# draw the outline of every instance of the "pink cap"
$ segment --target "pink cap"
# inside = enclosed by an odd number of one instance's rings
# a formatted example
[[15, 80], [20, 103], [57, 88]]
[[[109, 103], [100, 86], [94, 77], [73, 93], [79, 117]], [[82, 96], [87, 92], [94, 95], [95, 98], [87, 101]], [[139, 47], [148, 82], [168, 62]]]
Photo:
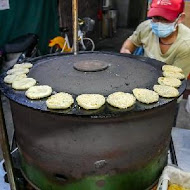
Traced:
[[164, 18], [170, 21], [174, 21], [178, 16], [178, 15], [184, 11], [184, 0], [152, 0], [151, 6], [149, 11], [148, 13], [148, 17], [159, 16]]

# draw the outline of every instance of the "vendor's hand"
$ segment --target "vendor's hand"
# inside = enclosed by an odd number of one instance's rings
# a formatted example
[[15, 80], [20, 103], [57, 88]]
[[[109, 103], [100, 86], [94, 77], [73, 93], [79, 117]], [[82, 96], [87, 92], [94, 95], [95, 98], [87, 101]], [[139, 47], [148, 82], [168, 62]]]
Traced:
[[128, 49], [122, 48], [121, 47], [120, 53], [126, 53], [131, 54], [131, 53]]

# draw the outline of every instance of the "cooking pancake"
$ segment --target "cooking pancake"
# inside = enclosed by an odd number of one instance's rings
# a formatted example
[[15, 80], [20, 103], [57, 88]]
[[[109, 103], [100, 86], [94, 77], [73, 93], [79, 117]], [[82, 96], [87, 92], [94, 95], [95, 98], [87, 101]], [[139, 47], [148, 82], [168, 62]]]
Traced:
[[159, 100], [159, 96], [158, 93], [157, 93], [153, 91], [148, 89], [136, 88], [133, 90], [134, 97], [135, 96], [138, 101], [143, 103], [150, 104], [158, 101]]
[[46, 85], [41, 85], [37, 86], [33, 86], [28, 89], [25, 94], [29, 99], [39, 99], [44, 98], [50, 96], [52, 92], [52, 88], [50, 86]]
[[175, 88], [170, 86], [162, 85], [154, 85], [153, 90], [154, 88], [155, 93], [156, 92], [161, 96], [167, 98], [171, 98], [180, 96], [179, 95], [179, 91]]
[[114, 93], [109, 95], [107, 99], [107, 102], [114, 107], [116, 107], [120, 109], [126, 109], [130, 107], [135, 104], [136, 99], [132, 94], [121, 92], [116, 92]]
[[79, 95], [76, 99], [77, 102], [79, 106], [87, 110], [95, 109], [99, 109], [101, 106], [105, 104], [105, 97], [99, 94], [81, 94], [83, 95]]
[[15, 74], [13, 75], [8, 75], [4, 78], [4, 82], [10, 84], [11, 84], [15, 81], [25, 78], [27, 78], [26, 74], [17, 74], [19, 75]]
[[16, 89], [17, 90], [25, 90], [35, 85], [36, 84], [36, 80], [32, 78], [24, 78], [13, 82], [12, 84], [12, 88]]
[[25, 74], [29, 73], [29, 69], [28, 68], [24, 68], [20, 67], [22, 68], [14, 68], [7, 71], [7, 74]]
[[70, 107], [74, 102], [74, 101], [73, 97], [69, 94], [67, 93], [62, 92], [58, 93], [54, 95], [51, 96], [51, 98], [50, 96], [46, 102], [47, 107], [50, 109], [66, 109]]
[[164, 71], [177, 72], [181, 72], [182, 73], [183, 72], [182, 69], [176, 66], [169, 65], [165, 65], [163, 66], [162, 67], [163, 72]]
[[163, 74], [163, 76], [168, 77], [176, 78], [181, 80], [185, 78], [185, 75], [183, 73], [177, 72], [168, 71], [164, 71]]
[[170, 77], [159, 77], [158, 79], [158, 83], [161, 85], [171, 86], [177, 88], [181, 85], [181, 81], [179, 79]]
[[28, 62], [24, 62], [26, 63], [16, 64], [15, 63], [14, 68], [28, 68], [28, 69], [32, 68], [33, 64], [32, 64]]

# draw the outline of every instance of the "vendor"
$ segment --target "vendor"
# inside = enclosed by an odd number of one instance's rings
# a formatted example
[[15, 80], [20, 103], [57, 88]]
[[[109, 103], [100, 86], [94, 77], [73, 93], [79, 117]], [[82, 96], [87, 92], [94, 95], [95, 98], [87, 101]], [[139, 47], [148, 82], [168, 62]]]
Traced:
[[166, 63], [167, 64], [176, 66], [182, 68], [183, 71], [186, 77], [189, 75], [190, 71], [190, 29], [183, 24], [182, 23], [185, 17], [184, 8], [184, 0], [153, 0], [149, 9], [148, 16], [150, 19], [143, 22], [137, 27], [136, 31], [134, 31], [133, 35], [128, 38], [124, 43], [120, 51], [122, 53], [133, 53], [137, 47], [143, 46], [144, 51], [144, 56], [150, 57]]

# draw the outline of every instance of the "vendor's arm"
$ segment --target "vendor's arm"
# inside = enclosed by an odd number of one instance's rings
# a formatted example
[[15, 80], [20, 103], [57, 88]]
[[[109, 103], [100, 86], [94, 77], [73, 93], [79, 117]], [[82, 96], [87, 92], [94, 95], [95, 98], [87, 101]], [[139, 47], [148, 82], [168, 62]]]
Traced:
[[120, 52], [121, 53], [129, 53], [130, 54], [134, 52], [137, 47], [137, 45], [136, 47], [130, 39], [127, 39], [123, 44], [121, 49]]
[[150, 21], [147, 20], [147, 21], [142, 22], [133, 33], [128, 39], [124, 42], [120, 51], [120, 53], [133, 53], [137, 47], [142, 46], [142, 38], [147, 35], [147, 31], [151, 30], [150, 29], [149, 25]]

